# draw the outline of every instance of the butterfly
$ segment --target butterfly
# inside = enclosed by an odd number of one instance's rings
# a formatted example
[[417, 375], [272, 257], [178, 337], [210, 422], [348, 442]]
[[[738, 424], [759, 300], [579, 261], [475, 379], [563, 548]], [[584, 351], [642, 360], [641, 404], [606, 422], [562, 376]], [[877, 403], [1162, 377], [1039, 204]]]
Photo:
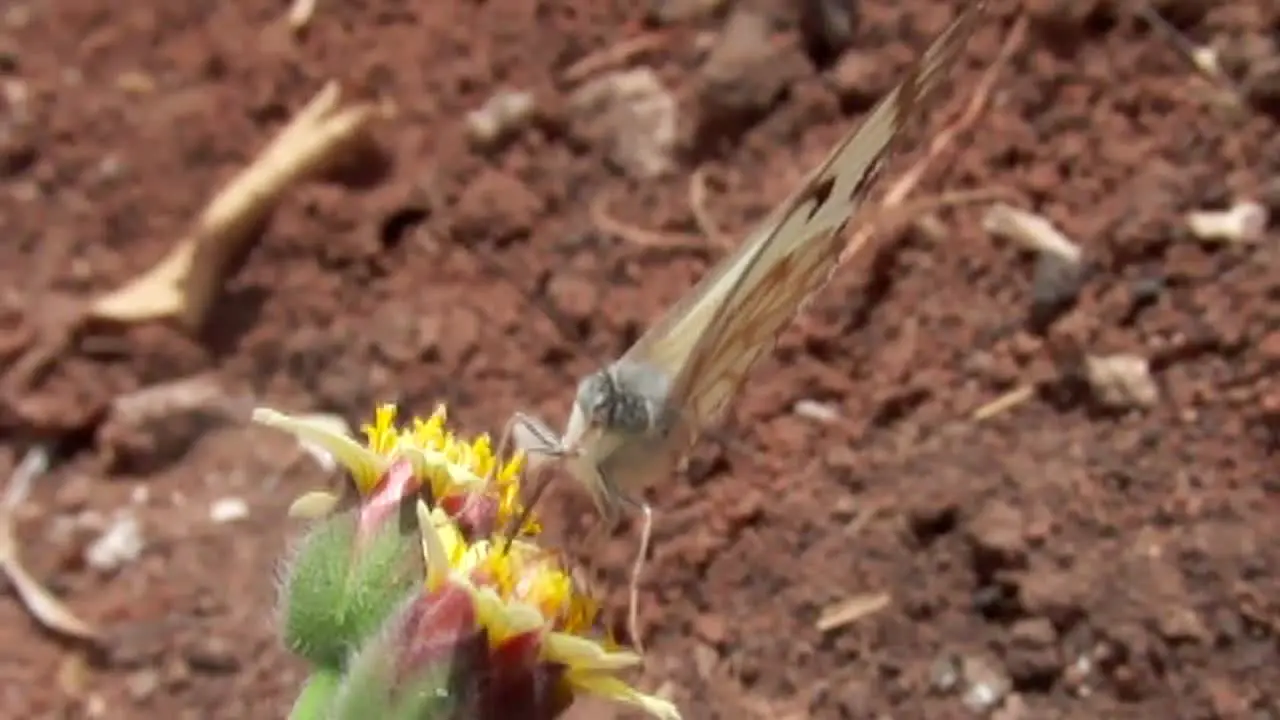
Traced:
[[788, 199], [776, 207], [730, 256], [724, 259], [615, 362], [581, 379], [565, 430], [560, 435], [536, 417], [517, 412], [508, 424], [509, 434], [536, 469], [543, 459], [557, 458], [590, 493], [601, 515], [612, 525], [624, 509], [639, 510], [645, 519], [639, 556], [633, 568], [630, 631], [635, 641], [637, 579], [648, 547], [652, 516], [649, 506], [632, 495], [670, 472], [703, 431], [718, 419], [757, 361], [772, 351], [780, 334], [845, 259], [845, 227], [864, 202], [870, 188], [882, 172], [903, 126], [921, 111], [927, 98], [942, 84], [984, 12], [986, 2], [970, 3], [908, 70], [905, 79], [876, 104], [858, 128], [847, 135]]

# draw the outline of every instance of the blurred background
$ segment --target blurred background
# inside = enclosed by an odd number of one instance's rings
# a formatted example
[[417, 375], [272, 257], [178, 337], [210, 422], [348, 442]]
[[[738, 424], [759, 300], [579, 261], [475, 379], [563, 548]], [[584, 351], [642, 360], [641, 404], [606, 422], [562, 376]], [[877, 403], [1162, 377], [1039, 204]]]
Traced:
[[[7, 0], [0, 6], [0, 468], [12, 476], [3, 522], [8, 591], [0, 595], [0, 716], [19, 718], [275, 718], [284, 716], [304, 675], [274, 634], [276, 572], [298, 530], [283, 514], [294, 496], [333, 478], [286, 436], [245, 424], [252, 405], [336, 415], [357, 429], [383, 401], [424, 417], [443, 401], [457, 430], [496, 433], [515, 409], [564, 422], [577, 378], [620, 353], [826, 154], [964, 4], [939, 0], [353, 0], [121, 3]], [[1280, 419], [1280, 147], [1280, 7], [1271, 1], [997, 0], [936, 105], [916, 125], [875, 197], [889, 205], [937, 202], [882, 224], [756, 369], [728, 421], [655, 493], [655, 543], [640, 593], [648, 656], [641, 684], [677, 700], [689, 718], [1280, 718], [1280, 527], [1276, 524]], [[571, 554], [591, 506], [560, 491], [546, 508]], [[64, 601], [74, 617], [39, 621], [14, 592], [22, 573]], [[619, 601], [637, 527], [588, 552], [612, 570]], [[988, 199], [943, 207], [949, 194], [972, 190]]]

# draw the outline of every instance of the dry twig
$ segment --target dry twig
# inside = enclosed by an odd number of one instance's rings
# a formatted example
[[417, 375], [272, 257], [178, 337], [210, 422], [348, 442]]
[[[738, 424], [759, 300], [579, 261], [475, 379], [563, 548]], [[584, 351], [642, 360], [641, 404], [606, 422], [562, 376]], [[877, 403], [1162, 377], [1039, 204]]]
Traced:
[[669, 32], [664, 30], [658, 30], [645, 33], [626, 39], [581, 58], [563, 71], [562, 80], [568, 84], [575, 84], [584, 80], [590, 76], [627, 62], [632, 58], [642, 53], [659, 49], [669, 41], [671, 36]]
[[826, 632], [843, 627], [884, 609], [890, 604], [891, 598], [889, 593], [877, 593], [858, 595], [847, 599], [823, 609], [815, 625], [816, 629], [822, 632]]
[[1147, 23], [1164, 36], [1195, 70], [1212, 83], [1218, 86], [1228, 95], [1230, 102], [1237, 105], [1244, 105], [1245, 92], [1226, 74], [1219, 62], [1217, 53], [1211, 48], [1197, 45], [1182, 33], [1167, 20], [1148, 2], [1140, 2], [1137, 10]]
[[1008, 62], [1013, 53], [1023, 42], [1028, 26], [1027, 15], [1022, 15], [1009, 33], [996, 60], [987, 68], [963, 114], [951, 125], [932, 137], [925, 157], [909, 170], [887, 194], [881, 206], [888, 208], [896, 207], [912, 192], [934, 159], [952, 144], [957, 136], [974, 125], [985, 108], [1001, 70]]
[[1025, 385], [1014, 389], [987, 403], [980, 407], [972, 413], [971, 419], [976, 422], [985, 421], [1010, 410], [1024, 403], [1034, 397], [1036, 389], [1034, 385]]
[[[890, 208], [880, 208], [866, 221], [862, 223], [855, 239], [862, 243], [873, 232], [890, 232], [903, 224], [915, 221], [920, 215], [943, 208], [1010, 198], [1011, 192], [1002, 188], [981, 188], [972, 190], [958, 191], [925, 198]], [[593, 223], [600, 231], [641, 247], [669, 250], [692, 250], [707, 247], [708, 237], [702, 234], [690, 234], [647, 230], [614, 217], [607, 206], [609, 198], [602, 193], [591, 204], [589, 211]], [[727, 235], [721, 233], [719, 242], [713, 237], [712, 245], [728, 249]], [[708, 217], [698, 221], [700, 227], [704, 232], [708, 221], [712, 229], [718, 226]]]
[[688, 195], [688, 202], [692, 213], [702, 235], [711, 241], [712, 245], [721, 246], [726, 244], [721, 230], [708, 210], [706, 204], [707, 187], [706, 186], [705, 167], [698, 167], [690, 176]]
[[369, 103], [341, 109], [339, 86], [331, 81], [250, 165], [208, 203], [190, 231], [166, 257], [142, 276], [95, 300], [89, 308], [91, 317], [129, 323], [175, 316], [189, 329], [200, 328], [221, 285], [222, 277], [232, 260], [241, 256], [285, 191], [297, 183], [328, 168], [358, 141], [377, 109]]
[[36, 478], [47, 470], [49, 461], [47, 449], [37, 446], [28, 452], [11, 477], [0, 507], [0, 569], [10, 581], [24, 606], [40, 624], [52, 631], [81, 640], [96, 641], [100, 639], [99, 630], [77, 616], [55, 596], [41, 585], [23, 566], [20, 559], [20, 544], [16, 535], [13, 515], [27, 497]]

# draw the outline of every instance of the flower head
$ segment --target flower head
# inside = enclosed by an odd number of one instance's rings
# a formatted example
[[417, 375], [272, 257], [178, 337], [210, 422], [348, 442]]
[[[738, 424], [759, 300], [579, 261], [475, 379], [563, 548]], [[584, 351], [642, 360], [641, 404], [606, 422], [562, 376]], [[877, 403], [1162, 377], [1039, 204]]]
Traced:
[[[640, 656], [596, 635], [599, 605], [568, 573], [558, 555], [533, 542], [540, 527], [520, 502], [521, 457], [505, 461], [495, 453], [487, 436], [464, 442], [448, 431], [443, 406], [429, 417], [398, 426], [394, 406], [380, 406], [359, 441], [329, 425], [259, 408], [254, 420], [289, 432], [300, 440], [324, 450], [349, 471], [360, 498], [358, 513], [319, 523], [294, 566], [286, 606], [292, 648], [300, 648], [306, 658], [345, 674], [336, 702], [364, 715], [372, 708], [404, 708], [430, 700], [463, 704], [471, 718], [555, 717], [581, 695], [594, 695], [634, 706], [661, 720], [679, 720], [679, 712], [671, 703], [633, 688], [617, 675], [640, 664]], [[522, 526], [510, 537], [501, 533], [522, 517]], [[413, 561], [405, 578], [401, 558], [407, 552]], [[360, 623], [347, 618], [358, 604]], [[387, 588], [371, 600], [366, 590]], [[404, 577], [407, 587], [387, 581]], [[415, 513], [418, 527], [406, 522]]]
[[[382, 405], [375, 410], [373, 421], [362, 428], [366, 441], [362, 444], [329, 425], [263, 408], [254, 410], [254, 421], [292, 433], [296, 438], [326, 451], [348, 471], [363, 502], [380, 495], [384, 501], [402, 500], [423, 487], [428, 490], [434, 505], [452, 513], [472, 536], [488, 536], [495, 528], [504, 527], [524, 513], [518, 485], [524, 458], [519, 455], [504, 461], [496, 455], [487, 434], [465, 443], [446, 429], [447, 410], [441, 405], [428, 419], [412, 418], [407, 428], [396, 424], [397, 411], [394, 405]], [[296, 500], [290, 514], [323, 515], [336, 504], [327, 493], [311, 492]], [[413, 482], [390, 472], [399, 463], [407, 463]], [[535, 535], [541, 528], [530, 517], [519, 531]], [[396, 497], [389, 497], [387, 481], [398, 480]]]
[[599, 610], [596, 601], [582, 592], [552, 552], [524, 540], [484, 540], [469, 544], [449, 515], [420, 502], [418, 509], [427, 569], [425, 596], [466, 590], [472, 601], [477, 625], [484, 630], [489, 649], [489, 671], [502, 678], [517, 679], [533, 688], [552, 684], [565, 696], [592, 695], [635, 706], [662, 720], [675, 720], [681, 716], [673, 704], [639, 691], [616, 676], [618, 672], [637, 666], [641, 657], [591, 636]]

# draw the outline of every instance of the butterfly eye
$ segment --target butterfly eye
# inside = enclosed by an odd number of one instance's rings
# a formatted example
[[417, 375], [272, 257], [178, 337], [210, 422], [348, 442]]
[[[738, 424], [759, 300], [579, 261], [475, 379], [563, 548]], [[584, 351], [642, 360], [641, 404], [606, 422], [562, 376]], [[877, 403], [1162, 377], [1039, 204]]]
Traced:
[[601, 371], [588, 376], [580, 383], [577, 398], [578, 404], [593, 426], [608, 425], [616, 399], [616, 390], [612, 379], [606, 371]]
[[652, 415], [649, 406], [643, 398], [623, 393], [615, 393], [613, 401], [607, 409], [607, 416], [602, 419], [610, 429], [630, 434], [640, 434], [650, 430], [652, 423]]

